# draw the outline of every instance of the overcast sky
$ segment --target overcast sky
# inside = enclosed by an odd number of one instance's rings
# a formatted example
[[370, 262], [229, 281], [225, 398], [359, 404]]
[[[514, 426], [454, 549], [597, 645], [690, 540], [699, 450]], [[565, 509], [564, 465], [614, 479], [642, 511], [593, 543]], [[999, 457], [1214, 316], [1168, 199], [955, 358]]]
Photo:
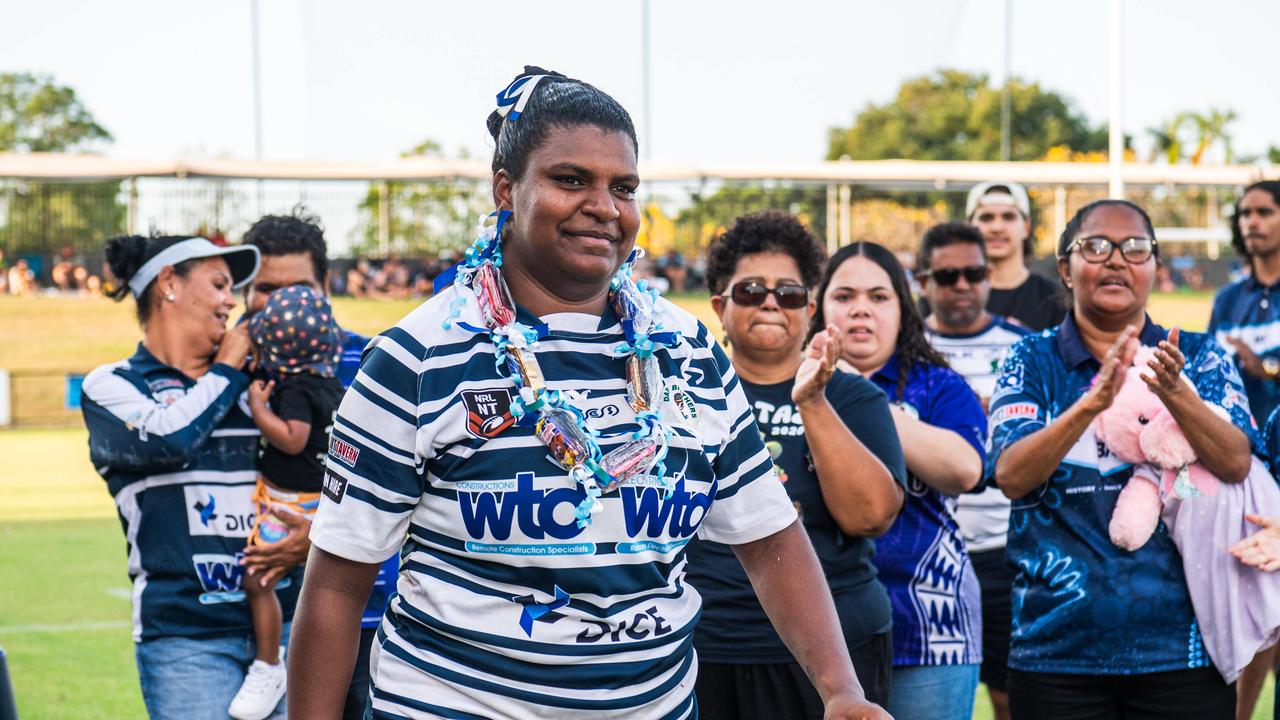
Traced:
[[[261, 27], [265, 158], [282, 160], [354, 160], [391, 158], [427, 138], [483, 155], [489, 151], [483, 125], [496, 93], [528, 62], [590, 81], [617, 97], [642, 125], [641, 2], [545, 1], [432, 2], [403, 0], [261, 0]], [[677, 164], [821, 161], [829, 126], [847, 124], [866, 103], [887, 101], [903, 79], [946, 66], [1002, 77], [1004, 0], [865, 2], [652, 0], [652, 158]], [[116, 141], [104, 149], [112, 156], [150, 158], [202, 155], [252, 158], [254, 149], [250, 0], [195, 3], [170, 0], [40, 0], [3, 0], [0, 12], [0, 71], [43, 72], [72, 87]], [[1133, 135], [1181, 110], [1229, 106], [1241, 116], [1234, 128], [1238, 153], [1257, 153], [1280, 141], [1280, 88], [1273, 71], [1280, 3], [1263, 0], [1126, 0], [1125, 130]], [[1069, 96], [1096, 123], [1107, 116], [1108, 0], [1013, 0], [1013, 72]]]

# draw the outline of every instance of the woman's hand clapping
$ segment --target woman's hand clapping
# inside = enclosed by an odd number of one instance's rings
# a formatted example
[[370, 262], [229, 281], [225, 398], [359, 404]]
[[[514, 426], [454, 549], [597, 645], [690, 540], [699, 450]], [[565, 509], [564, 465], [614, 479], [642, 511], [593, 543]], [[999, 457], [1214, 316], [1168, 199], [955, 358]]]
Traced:
[[804, 351], [802, 363], [797, 371], [792, 392], [792, 399], [799, 407], [823, 398], [826, 385], [834, 373], [841, 353], [841, 345], [838, 332], [834, 326], [829, 326], [814, 336]]
[[1092, 415], [1097, 415], [1110, 407], [1125, 379], [1127, 369], [1131, 366], [1138, 347], [1136, 327], [1129, 325], [1120, 335], [1102, 359], [1101, 367], [1092, 388], [1078, 401]]

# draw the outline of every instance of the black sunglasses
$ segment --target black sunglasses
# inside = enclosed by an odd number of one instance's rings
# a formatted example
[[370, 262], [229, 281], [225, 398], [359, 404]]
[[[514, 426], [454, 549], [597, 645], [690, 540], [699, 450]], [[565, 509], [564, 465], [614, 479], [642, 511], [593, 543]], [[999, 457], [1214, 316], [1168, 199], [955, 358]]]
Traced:
[[987, 265], [969, 266], [962, 268], [948, 268], [931, 270], [922, 274], [923, 278], [931, 279], [940, 286], [954, 286], [962, 276], [971, 285], [979, 283], [988, 279], [990, 270]]
[[809, 299], [809, 290], [802, 285], [790, 284], [783, 284], [771, 289], [756, 281], [745, 281], [734, 284], [730, 289], [728, 296], [737, 304], [745, 306], [761, 306], [770, 294], [774, 296], [779, 307], [786, 309], [798, 309], [806, 306]]
[[1098, 264], [1106, 262], [1110, 259], [1118, 247], [1124, 260], [1132, 264], [1143, 264], [1153, 255], [1156, 245], [1155, 239], [1143, 237], [1131, 237], [1117, 242], [1103, 236], [1078, 237], [1067, 249], [1066, 256], [1078, 249], [1083, 260], [1090, 263]]

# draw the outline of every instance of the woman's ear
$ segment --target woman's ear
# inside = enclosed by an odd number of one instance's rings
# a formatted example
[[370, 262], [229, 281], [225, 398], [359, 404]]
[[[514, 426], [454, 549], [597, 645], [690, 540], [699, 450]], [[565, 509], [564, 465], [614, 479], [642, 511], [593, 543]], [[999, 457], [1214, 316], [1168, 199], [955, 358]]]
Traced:
[[494, 204], [497, 210], [512, 210], [513, 206], [511, 194], [513, 182], [511, 177], [506, 169], [499, 169], [494, 175], [492, 181], [492, 192]]
[[158, 302], [164, 300], [172, 301], [176, 299], [176, 291], [180, 278], [174, 270], [173, 266], [167, 265], [161, 268], [154, 281], [153, 299]]
[[723, 328], [724, 323], [724, 313], [726, 306], [726, 298], [722, 295], [711, 295], [710, 300], [712, 308], [720, 322]]
[[1063, 285], [1070, 291], [1073, 287], [1070, 276], [1070, 267], [1069, 258], [1058, 257], [1057, 262], [1058, 274]]

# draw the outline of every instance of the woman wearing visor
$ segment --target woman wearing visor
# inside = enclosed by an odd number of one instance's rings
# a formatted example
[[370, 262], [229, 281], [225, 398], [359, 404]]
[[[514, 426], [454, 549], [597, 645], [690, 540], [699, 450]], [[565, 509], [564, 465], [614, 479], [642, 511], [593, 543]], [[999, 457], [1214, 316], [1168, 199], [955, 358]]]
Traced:
[[[107, 294], [118, 301], [132, 295], [144, 337], [131, 357], [97, 368], [84, 379], [82, 406], [88, 430], [91, 459], [115, 500], [126, 538], [129, 574], [133, 587], [133, 639], [143, 698], [150, 718], [223, 719], [255, 653], [250, 616], [241, 587], [242, 569], [237, 561], [253, 523], [258, 433], [241, 398], [250, 380], [241, 370], [251, 349], [246, 325], [226, 329], [237, 291], [255, 275], [260, 259], [256, 247], [220, 247], [203, 238], [123, 236], [107, 241], [105, 256], [115, 282]], [[288, 619], [297, 593], [297, 578], [282, 581], [280, 597]], [[284, 717], [283, 701], [271, 717]]]
[[1013, 718], [1234, 718], [1235, 692], [1210, 664], [1191, 605], [1180, 556], [1163, 524], [1143, 547], [1130, 553], [1112, 543], [1107, 528], [1119, 493], [1133, 469], [1113, 456], [1090, 430], [1091, 421], [1111, 405], [1140, 344], [1157, 348], [1145, 371], [1146, 382], [1178, 422], [1204, 466], [1224, 482], [1241, 482], [1250, 468], [1251, 447], [1259, 447], [1241, 382], [1229, 358], [1210, 336], [1159, 328], [1146, 314], [1159, 256], [1150, 219], [1140, 207], [1122, 200], [1102, 200], [1082, 208], [1065, 228], [1058, 245], [1058, 273], [1073, 297], [1073, 310], [1057, 328], [1021, 340], [1010, 352], [990, 404], [992, 442], [987, 466], [999, 487], [1013, 500], [1006, 558], [1015, 568], [1009, 688]]

